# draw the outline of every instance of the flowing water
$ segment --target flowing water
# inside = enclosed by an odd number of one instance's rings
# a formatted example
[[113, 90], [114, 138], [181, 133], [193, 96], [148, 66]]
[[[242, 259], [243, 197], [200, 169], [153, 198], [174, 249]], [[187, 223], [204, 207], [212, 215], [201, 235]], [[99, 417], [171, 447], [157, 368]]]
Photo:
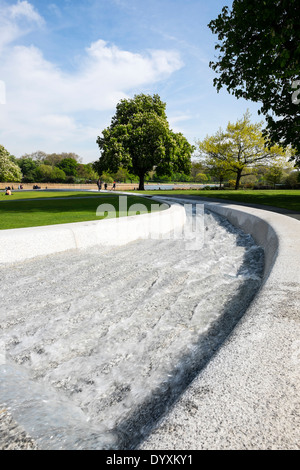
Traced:
[[263, 253], [250, 236], [234, 228], [224, 219], [206, 212], [203, 219], [204, 243], [197, 249], [187, 249], [186, 241], [181, 239], [140, 240], [118, 248], [94, 248], [82, 251], [72, 251], [1, 268], [0, 327], [2, 350], [2, 366], [0, 361], [0, 405], [9, 409], [13, 416], [36, 441], [41, 449], [128, 449], [136, 447], [151, 429], [156, 420], [161, 417], [216, 351], [244, 312], [261, 284], [263, 265]]

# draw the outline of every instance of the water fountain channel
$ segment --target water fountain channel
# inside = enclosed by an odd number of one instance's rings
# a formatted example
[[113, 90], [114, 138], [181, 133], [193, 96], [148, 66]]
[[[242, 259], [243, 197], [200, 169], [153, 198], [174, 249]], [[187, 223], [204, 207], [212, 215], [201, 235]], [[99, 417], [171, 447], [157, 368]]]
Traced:
[[122, 247], [92, 248], [82, 251], [72, 251], [33, 260], [1, 269], [0, 318], [1, 345], [5, 350], [5, 358], [0, 365], [0, 407], [9, 409], [15, 420], [34, 438], [40, 449], [134, 449], [151, 430], [154, 424], [169, 408], [217, 350], [242, 315], [260, 286], [263, 272], [263, 253], [250, 236], [235, 228], [226, 220], [212, 213], [198, 215], [188, 208], [188, 221], [201, 217], [204, 236], [202, 247], [188, 250], [184, 239], [140, 240]]

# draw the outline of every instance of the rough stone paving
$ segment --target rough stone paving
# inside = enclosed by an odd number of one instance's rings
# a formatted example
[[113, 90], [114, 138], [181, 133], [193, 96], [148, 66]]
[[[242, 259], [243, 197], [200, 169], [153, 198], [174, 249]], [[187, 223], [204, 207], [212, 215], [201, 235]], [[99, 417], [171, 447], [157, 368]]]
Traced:
[[[0, 406], [4, 410], [0, 415], [0, 449], [36, 448], [40, 445], [45, 448], [132, 448], [140, 441], [160, 415], [177, 397], [219, 346], [251, 300], [260, 285], [263, 266], [263, 254], [250, 237], [234, 229], [228, 222], [210, 214], [205, 214], [205, 245], [199, 250], [188, 250], [185, 240], [141, 240], [120, 248], [103, 249], [99, 248], [77, 252], [73, 251], [30, 261], [0, 269], [1, 280], [0, 309], [1, 340], [5, 347], [6, 362], [15, 370], [28, 375], [34, 387], [10, 384], [5, 365], [0, 366], [0, 378], [6, 399]], [[34, 396], [35, 384], [45, 387], [60, 399], [69, 401], [79, 413], [78, 430], [73, 424], [70, 411], [70, 428], [75, 436], [64, 441], [60, 434], [47, 436], [45, 412], [54, 400], [41, 396], [40, 387]], [[61, 423], [61, 413], [50, 417], [52, 435], [56, 425], [68, 434], [68, 425]], [[88, 429], [91, 435], [86, 439], [81, 436], [84, 429]], [[34, 407], [38, 400], [46, 406], [41, 410]], [[31, 411], [22, 422], [22, 411]], [[105, 441], [106, 432], [112, 440]]]
[[38, 447], [36, 443], [24, 430], [12, 417], [8, 410], [4, 409], [0, 409], [0, 450], [38, 450]]

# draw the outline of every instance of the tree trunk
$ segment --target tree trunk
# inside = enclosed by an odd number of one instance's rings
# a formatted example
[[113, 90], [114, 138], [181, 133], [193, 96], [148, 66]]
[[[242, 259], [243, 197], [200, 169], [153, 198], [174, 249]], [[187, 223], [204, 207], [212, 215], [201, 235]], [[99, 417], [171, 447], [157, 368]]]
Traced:
[[235, 190], [238, 190], [239, 189], [240, 181], [242, 174], [242, 170], [238, 170], [236, 179]]
[[139, 190], [143, 190], [142, 191], [145, 189], [144, 186], [145, 174], [143, 173], [144, 174], [140, 174], [139, 177]]

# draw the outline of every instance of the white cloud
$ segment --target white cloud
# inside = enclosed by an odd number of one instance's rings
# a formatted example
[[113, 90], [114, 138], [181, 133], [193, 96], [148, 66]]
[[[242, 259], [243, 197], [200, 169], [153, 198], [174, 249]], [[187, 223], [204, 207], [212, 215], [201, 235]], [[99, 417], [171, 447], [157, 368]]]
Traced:
[[3, 49], [3, 48], [19, 38], [27, 34], [35, 27], [40, 27], [44, 24], [44, 20], [34, 8], [33, 6], [26, 1], [17, 1], [19, 3], [12, 5], [3, 4], [1, 8], [0, 21], [0, 53]]
[[127, 96], [133, 90], [140, 89], [167, 78], [175, 71], [181, 68], [183, 64], [177, 51], [150, 50], [142, 54], [123, 50], [102, 40], [98, 40], [86, 48], [78, 62], [77, 70], [71, 74], [64, 71], [55, 64], [45, 59], [41, 50], [34, 46], [29, 47], [7, 44], [20, 35], [19, 18], [25, 18], [40, 26], [43, 20], [28, 2], [20, 2], [6, 9], [5, 25], [6, 31], [5, 50], [0, 49], [1, 71], [0, 79], [6, 83], [6, 109], [3, 114], [4, 105], [0, 109], [0, 129], [0, 144], [5, 137], [8, 141], [2, 143], [10, 147], [12, 135], [16, 136], [12, 148], [8, 149], [13, 153], [24, 153], [30, 151], [24, 146], [35, 139], [41, 149], [41, 143], [45, 142], [44, 151], [55, 151], [50, 148], [51, 143], [72, 141], [81, 143], [95, 132], [93, 142], [101, 130], [99, 122], [94, 124], [97, 130], [81, 121], [81, 113], [96, 112], [102, 113], [111, 111], [111, 116], [118, 101]]
[[13, 19], [17, 19], [22, 17], [27, 19], [32, 22], [39, 24], [44, 24], [44, 20], [34, 8], [31, 4], [26, 1], [27, 0], [23, 1], [18, 0], [17, 4], [9, 6], [7, 9], [8, 16], [9, 16]]

